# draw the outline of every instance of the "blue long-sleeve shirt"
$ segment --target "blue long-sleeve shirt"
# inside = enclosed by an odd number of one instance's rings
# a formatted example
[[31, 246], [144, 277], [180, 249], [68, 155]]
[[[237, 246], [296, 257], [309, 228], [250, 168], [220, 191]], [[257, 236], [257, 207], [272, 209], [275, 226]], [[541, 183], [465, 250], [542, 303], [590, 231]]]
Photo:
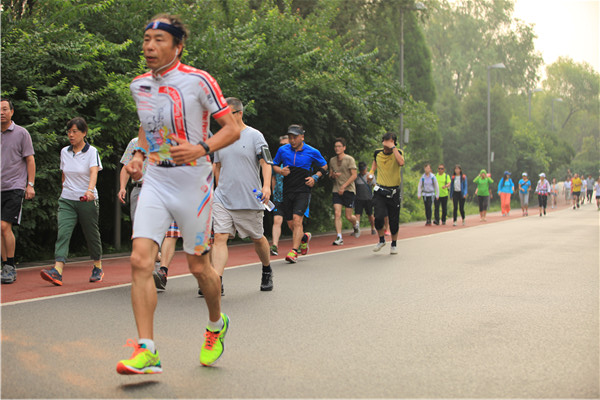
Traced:
[[514, 193], [514, 184], [511, 178], [507, 179], [502, 178], [499, 183], [498, 186], [498, 194], [501, 193], [510, 193], [510, 194]]

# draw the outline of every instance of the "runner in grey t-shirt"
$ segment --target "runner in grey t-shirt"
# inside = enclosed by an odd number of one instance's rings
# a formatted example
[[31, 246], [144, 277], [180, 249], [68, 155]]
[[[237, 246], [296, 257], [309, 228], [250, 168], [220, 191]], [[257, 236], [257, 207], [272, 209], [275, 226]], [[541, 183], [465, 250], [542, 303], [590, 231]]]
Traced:
[[256, 194], [252, 193], [254, 189], [261, 191], [262, 185], [259, 174], [261, 165], [258, 157], [262, 154], [262, 148], [268, 146], [263, 134], [259, 131], [249, 126], [245, 126], [240, 135], [240, 139], [228, 147], [215, 152], [214, 162], [219, 165], [217, 178], [218, 184], [214, 194], [214, 201], [222, 204], [227, 210], [252, 210], [263, 211], [264, 207], [256, 198]]
[[[228, 147], [215, 152], [215, 180], [217, 187], [214, 194], [213, 215], [214, 243], [212, 253], [213, 266], [219, 275], [222, 276], [228, 257], [227, 241], [237, 233], [241, 238], [250, 237], [254, 243], [255, 250], [263, 266], [260, 291], [269, 291], [273, 290], [272, 273], [270, 262], [269, 244], [263, 233], [263, 220], [264, 206], [253, 191], [256, 190], [262, 193], [264, 203], [268, 203], [271, 193], [271, 161], [263, 158], [263, 148], [269, 148], [261, 132], [244, 124], [243, 119], [243, 104], [238, 98], [227, 98], [226, 100], [232, 111], [235, 121], [241, 129], [240, 139]], [[262, 170], [263, 183], [261, 184], [259, 169]]]

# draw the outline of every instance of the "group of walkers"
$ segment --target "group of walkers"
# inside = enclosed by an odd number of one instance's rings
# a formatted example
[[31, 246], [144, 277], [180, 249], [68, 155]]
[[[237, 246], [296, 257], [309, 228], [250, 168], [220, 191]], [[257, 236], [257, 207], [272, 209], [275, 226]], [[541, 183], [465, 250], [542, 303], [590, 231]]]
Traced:
[[[304, 231], [303, 220], [309, 213], [312, 188], [325, 178], [333, 180], [332, 204], [335, 218], [336, 237], [332, 245], [343, 245], [342, 214], [351, 225], [354, 236], [359, 238], [361, 214], [367, 214], [373, 235], [379, 236], [373, 251], [380, 252], [386, 245], [386, 230], [391, 235], [390, 254], [396, 254], [399, 225], [401, 168], [404, 164], [403, 152], [398, 148], [396, 134], [386, 132], [381, 139], [381, 147], [374, 151], [370, 168], [347, 154], [345, 138], [335, 138], [334, 155], [328, 163], [319, 151], [305, 142], [306, 131], [301, 124], [292, 124], [280, 138], [280, 145], [273, 160], [263, 133], [243, 123], [244, 105], [238, 98], [224, 97], [218, 84], [209, 73], [181, 63], [180, 58], [189, 32], [178, 17], [160, 13], [144, 29], [143, 54], [150, 71], [135, 78], [130, 86], [140, 121], [138, 136], [131, 141], [123, 154], [118, 199], [125, 204], [129, 180], [132, 187], [129, 199], [133, 227], [131, 261], [131, 300], [139, 339], [127, 341], [135, 349], [130, 358], [118, 361], [116, 369], [119, 374], [147, 374], [163, 372], [154, 336], [154, 314], [157, 304], [157, 289], [165, 289], [176, 241], [181, 237], [189, 269], [198, 283], [198, 292], [206, 301], [208, 320], [199, 357], [200, 364], [212, 366], [222, 355], [231, 319], [221, 309], [221, 297], [224, 292], [222, 277], [228, 258], [227, 241], [236, 235], [251, 239], [262, 266], [260, 291], [273, 290], [273, 274], [269, 256], [278, 254], [283, 219], [292, 232], [292, 245], [284, 259], [295, 264], [299, 257], [308, 253], [312, 233]], [[75, 117], [66, 124], [70, 144], [61, 150], [62, 191], [59, 200], [55, 265], [41, 271], [41, 278], [57, 286], [62, 286], [70, 239], [77, 221], [82, 227], [93, 263], [89, 281], [94, 283], [103, 281], [102, 252], [98, 223], [99, 195], [95, 185], [102, 166], [98, 151], [87, 142], [88, 126], [83, 118]], [[2, 283], [15, 283], [13, 224], [19, 224], [23, 199], [35, 197], [35, 166], [33, 146], [26, 130], [12, 122], [13, 104], [2, 98]], [[454, 202], [453, 220], [456, 227], [459, 210], [465, 225], [464, 206], [468, 191], [467, 178], [459, 164], [448, 176], [442, 163], [433, 175], [428, 163], [418, 185], [418, 197], [423, 199], [428, 224], [445, 225], [449, 198]], [[485, 221], [493, 180], [483, 169], [475, 179], [481, 219]], [[514, 185], [507, 171], [498, 185], [503, 215], [508, 215]], [[545, 215], [546, 197], [554, 190], [541, 173], [536, 192]], [[271, 247], [264, 235], [263, 218], [265, 208], [274, 212], [273, 241]], [[524, 174], [518, 186], [525, 214], [530, 184]], [[212, 135], [208, 128], [211, 115], [221, 128]], [[573, 178], [573, 199], [580, 180]]]

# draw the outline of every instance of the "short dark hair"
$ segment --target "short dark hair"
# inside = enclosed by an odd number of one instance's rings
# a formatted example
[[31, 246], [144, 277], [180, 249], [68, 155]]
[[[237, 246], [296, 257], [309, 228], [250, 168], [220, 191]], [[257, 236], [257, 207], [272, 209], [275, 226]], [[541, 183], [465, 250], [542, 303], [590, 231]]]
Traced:
[[232, 111], [242, 111], [243, 113], [244, 108], [243, 103], [237, 98], [233, 97], [230, 97], [226, 98], [226, 100], [227, 104], [232, 108]]
[[386, 141], [391, 139], [393, 140], [395, 145], [397, 144], [397, 138], [396, 134], [391, 132], [388, 132], [384, 134], [382, 138], [382, 141]]
[[[183, 44], [182, 51], [185, 46], [185, 41], [189, 36], [189, 31], [179, 16], [165, 13], [161, 13], [154, 16], [148, 23], [161, 19], [165, 19], [169, 21], [170, 24], [182, 30], [184, 34], [182, 39], [180, 39], [172, 35], [173, 37], [173, 45], [176, 46], [181, 43]], [[178, 57], [180, 58], [182, 54], [179, 52]]]
[[346, 146], [346, 142], [344, 138], [340, 137], [336, 137], [335, 139], [334, 137], [334, 144], [338, 142], [340, 142], [345, 148]]
[[360, 161], [358, 164], [358, 168], [360, 172], [361, 171], [366, 170], [367, 166], [365, 162], [364, 161]]
[[74, 125], [78, 128], [77, 129], [85, 133], [89, 132], [88, 131], [88, 126], [84, 118], [80, 117], [76, 117], [72, 119], [67, 123], [67, 131], [70, 130], [73, 125]]
[[7, 98], [1, 98], [0, 101], [1, 102], [5, 101], [9, 103], [10, 110], [14, 110], [14, 108], [13, 104], [11, 100]]

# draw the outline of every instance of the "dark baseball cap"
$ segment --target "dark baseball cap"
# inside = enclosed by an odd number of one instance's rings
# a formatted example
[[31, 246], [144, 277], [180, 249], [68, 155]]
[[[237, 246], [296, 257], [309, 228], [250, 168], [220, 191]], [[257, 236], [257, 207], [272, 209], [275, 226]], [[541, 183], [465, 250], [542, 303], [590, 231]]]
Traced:
[[305, 133], [304, 129], [299, 125], [290, 125], [287, 131], [288, 134], [297, 135], [304, 135]]

